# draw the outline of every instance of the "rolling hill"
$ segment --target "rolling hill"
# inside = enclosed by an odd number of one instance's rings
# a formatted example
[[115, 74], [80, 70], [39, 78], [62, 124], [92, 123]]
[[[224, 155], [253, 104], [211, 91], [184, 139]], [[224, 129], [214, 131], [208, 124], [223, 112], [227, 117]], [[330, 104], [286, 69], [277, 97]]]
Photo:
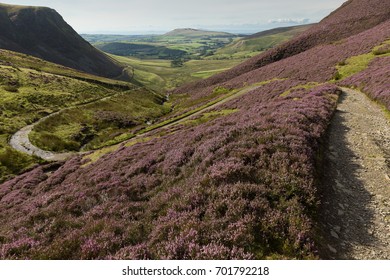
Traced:
[[178, 29], [175, 29], [162, 35], [162, 36], [167, 37], [221, 37], [225, 36], [230, 37], [234, 36], [233, 34], [225, 32], [220, 32], [203, 30], [190, 28], [182, 28]]
[[76, 33], [55, 10], [42, 7], [18, 6], [0, 4], [0, 49], [6, 49], [38, 57], [49, 61], [96, 75], [112, 78], [116, 78], [122, 76], [122, 67], [115, 61], [93, 47]]
[[270, 49], [282, 43], [287, 41], [296, 36], [302, 33], [314, 25], [301, 25], [303, 26], [284, 27], [268, 30], [253, 34], [237, 40], [217, 50], [214, 55], [209, 58], [227, 58], [250, 57], [256, 55], [260, 52]]
[[65, 162], [41, 165], [0, 185], [0, 218], [3, 224], [0, 230], [0, 259], [281, 259], [317, 259], [325, 245], [317, 226], [318, 206], [321, 201], [319, 191], [324, 143], [329, 125], [341, 94], [340, 86], [360, 88], [373, 99], [390, 109], [388, 98], [390, 43], [390, 2], [378, 0], [350, 0], [319, 23], [297, 37], [216, 76], [178, 88], [168, 95], [174, 111], [163, 121], [158, 122], [128, 141], [86, 154], [79, 154]]

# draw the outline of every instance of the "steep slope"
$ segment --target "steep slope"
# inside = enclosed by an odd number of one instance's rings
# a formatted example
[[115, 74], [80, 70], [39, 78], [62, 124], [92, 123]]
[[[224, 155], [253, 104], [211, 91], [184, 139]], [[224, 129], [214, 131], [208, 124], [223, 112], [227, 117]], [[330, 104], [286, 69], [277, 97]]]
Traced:
[[288, 27], [281, 27], [263, 31], [256, 33], [246, 37], [246, 39], [253, 39], [268, 36], [280, 34], [286, 34], [291, 35], [293, 36], [301, 33], [314, 26], [316, 24], [307, 24], [305, 25], [294, 26]]
[[298, 54], [318, 45], [339, 41], [368, 29], [390, 18], [390, 1], [375, 0], [371, 1], [363, 0], [348, 0], [342, 6], [320, 22], [298, 37], [274, 49], [259, 55], [230, 70], [200, 82], [188, 85], [176, 90], [175, 92], [187, 92], [201, 90], [203, 88], [227, 81], [235, 77], [278, 61]]
[[93, 47], [74, 31], [55, 10], [42, 7], [16, 6], [0, 4], [0, 48], [19, 52], [31, 55], [72, 68], [84, 71], [93, 74], [113, 78], [119, 77], [122, 73], [122, 67], [110, 58]]
[[[200, 100], [212, 93], [218, 97], [245, 91], [243, 95], [210, 109], [202, 115], [165, 130], [155, 130], [143, 138], [85, 156], [75, 157], [63, 164], [41, 166], [0, 185], [0, 215], [3, 225], [0, 229], [0, 258], [89, 259], [213, 259], [316, 258], [319, 238], [315, 229], [314, 218], [318, 209], [318, 161], [322, 156], [320, 146], [335, 109], [340, 90], [335, 84], [341, 75], [343, 84], [377, 84], [372, 94], [388, 95], [389, 75], [382, 75], [380, 84], [369, 71], [342, 76], [343, 71], [335, 66], [350, 63], [349, 58], [369, 54], [368, 67], [380, 73], [387, 69], [388, 54], [383, 46], [390, 36], [390, 21], [386, 15], [378, 22], [376, 18], [388, 10], [388, 4], [382, 1], [356, 0], [344, 6], [317, 26], [312, 48], [304, 39], [301, 44], [295, 39], [283, 47], [297, 53], [256, 68], [251, 59], [248, 63], [255, 68], [248, 72], [245, 64], [221, 76], [223, 84], [203, 84], [206, 88], [187, 87], [189, 98]], [[353, 20], [360, 21], [356, 14], [361, 16], [362, 21], [374, 19], [376, 23], [355, 29], [349, 27]], [[337, 22], [341, 15], [353, 14], [350, 19], [339, 23], [336, 30], [327, 29], [328, 22]], [[373, 17], [364, 12], [361, 7], [369, 9], [373, 2], [379, 6], [372, 10]], [[187, 95], [170, 95], [171, 102], [178, 102]], [[340, 35], [339, 29], [351, 31], [354, 35]], [[295, 44], [297, 50], [289, 49]]]

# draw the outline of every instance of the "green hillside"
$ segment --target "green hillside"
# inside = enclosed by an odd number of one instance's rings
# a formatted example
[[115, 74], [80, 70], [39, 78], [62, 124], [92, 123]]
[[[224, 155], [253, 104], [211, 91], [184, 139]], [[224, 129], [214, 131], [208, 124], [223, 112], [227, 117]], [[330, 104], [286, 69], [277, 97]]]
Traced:
[[296, 36], [300, 34], [308, 29], [314, 25], [301, 25], [303, 26], [286, 27], [282, 28], [278, 28], [257, 33], [247, 37], [237, 39], [233, 42], [217, 50], [211, 58], [218, 59], [243, 58], [248, 58], [258, 54], [258, 53], [272, 48], [282, 43], [287, 41]]
[[[40, 148], [56, 150], [77, 150], [91, 141], [99, 142], [111, 139], [117, 133], [125, 128], [132, 127], [147, 120], [159, 117], [169, 111], [169, 107], [163, 105], [164, 97], [132, 84], [91, 75], [30, 56], [5, 50], [0, 50], [0, 181], [19, 173], [23, 170], [41, 161], [33, 156], [22, 154], [10, 148], [9, 141], [12, 135], [22, 128], [56, 112], [64, 112], [56, 115], [54, 121], [51, 116], [30, 137]], [[51, 124], [58, 126], [54, 130]], [[48, 126], [49, 130], [45, 130]]]

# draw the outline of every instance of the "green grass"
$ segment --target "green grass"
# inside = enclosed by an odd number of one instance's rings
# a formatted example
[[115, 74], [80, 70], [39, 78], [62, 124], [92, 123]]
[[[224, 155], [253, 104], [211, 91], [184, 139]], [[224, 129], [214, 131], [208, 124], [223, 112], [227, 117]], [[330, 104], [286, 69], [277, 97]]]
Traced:
[[289, 95], [289, 94], [295, 90], [300, 89], [311, 89], [320, 85], [320, 83], [314, 82], [309, 82], [309, 83], [301, 85], [300, 85], [293, 87], [279, 95], [282, 97], [285, 97]]
[[[25, 126], [31, 124], [48, 115], [66, 108], [91, 104], [97, 100], [114, 96], [135, 87], [131, 84], [90, 75], [23, 54], [0, 50], [0, 182], [19, 173], [37, 163], [42, 162], [38, 158], [20, 153], [11, 149], [9, 145], [9, 140], [14, 133]], [[67, 126], [58, 123], [53, 126], [52, 130], [44, 131], [40, 134], [32, 133], [31, 138], [36, 140], [43, 147], [50, 146], [55, 150], [72, 150], [79, 146], [80, 141], [87, 141], [88, 131], [84, 130], [82, 117], [87, 116], [83, 111], [77, 110], [72, 113], [72, 118], [78, 117], [78, 122]], [[117, 100], [120, 104], [142, 102], [138, 96], [135, 100]], [[72, 140], [71, 135], [78, 137]], [[81, 136], [76, 134], [82, 130]]]
[[186, 126], [196, 126], [204, 123], [209, 122], [220, 117], [227, 116], [234, 113], [240, 111], [237, 109], [226, 109], [224, 110], [220, 110], [212, 111], [205, 113], [201, 114], [201, 115], [196, 117], [196, 118], [185, 121], [182, 124]]
[[383, 57], [390, 56], [390, 40], [388, 40], [376, 47], [369, 53], [351, 57], [346, 60], [339, 63], [336, 67], [337, 71], [334, 77], [334, 81], [337, 81], [345, 79], [366, 69], [369, 65], [371, 61], [377, 57]]
[[134, 69], [134, 79], [138, 80], [147, 87], [158, 92], [164, 92], [175, 88], [181, 85], [208, 77], [228, 69], [237, 65], [243, 61], [243, 59], [223, 60], [210, 60], [206, 59], [202, 60], [192, 60], [185, 62], [182, 67], [171, 67], [171, 61], [167, 60], [141, 60], [136, 58], [128, 57], [112, 56], [117, 60], [126, 65]]
[[118, 135], [144, 124], [148, 121], [157, 119], [171, 111], [170, 105], [164, 104], [164, 99], [160, 96], [156, 95], [149, 91], [142, 89], [129, 91], [105, 100], [99, 101], [94, 103], [65, 110], [44, 120], [35, 126], [33, 131], [30, 135], [30, 139], [33, 144], [43, 149], [58, 152], [72, 151], [95, 149], [110, 141]]
[[[209, 55], [211, 55], [220, 48], [232, 42], [234, 38], [238, 37], [237, 35], [220, 32], [214, 32], [198, 30], [189, 30], [181, 29], [162, 35], [124, 36], [111, 35], [84, 35], [84, 37], [92, 43], [96, 47], [111, 54], [124, 55], [130, 55], [133, 57], [141, 59], [174, 59], [174, 57], [182, 59], [186, 61], [193, 59], [197, 60], [202, 59]], [[131, 49], [139, 51], [128, 51]], [[130, 44], [126, 48], [126, 44]]]
[[309, 25], [305, 26], [301, 26], [278, 30], [270, 33], [266, 32], [260, 33], [257, 35], [241, 38], [236, 39], [231, 43], [215, 51], [215, 54], [209, 57], [209, 59], [236, 59], [249, 58], [283, 43], [289, 40], [295, 36], [301, 33], [309, 28]]

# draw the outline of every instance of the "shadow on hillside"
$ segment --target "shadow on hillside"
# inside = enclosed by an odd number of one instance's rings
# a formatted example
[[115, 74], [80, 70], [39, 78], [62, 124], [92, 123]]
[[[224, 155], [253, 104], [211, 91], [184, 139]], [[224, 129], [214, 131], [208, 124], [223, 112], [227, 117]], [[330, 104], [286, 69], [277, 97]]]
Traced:
[[[359, 173], [364, 172], [364, 167], [357, 161], [358, 157], [350, 148], [346, 138], [349, 129], [346, 125], [346, 112], [337, 110], [334, 116], [328, 132], [327, 138], [324, 149], [324, 160], [322, 177], [320, 190], [321, 204], [318, 219], [320, 237], [319, 254], [322, 259], [347, 259], [360, 258], [352, 255], [352, 247], [358, 245], [368, 245], [376, 241], [369, 231], [369, 226], [372, 222], [373, 218], [373, 212], [368, 208], [371, 197], [369, 192], [365, 188], [363, 183], [359, 178]], [[340, 103], [344, 103], [347, 95], [343, 93], [340, 98]]]

